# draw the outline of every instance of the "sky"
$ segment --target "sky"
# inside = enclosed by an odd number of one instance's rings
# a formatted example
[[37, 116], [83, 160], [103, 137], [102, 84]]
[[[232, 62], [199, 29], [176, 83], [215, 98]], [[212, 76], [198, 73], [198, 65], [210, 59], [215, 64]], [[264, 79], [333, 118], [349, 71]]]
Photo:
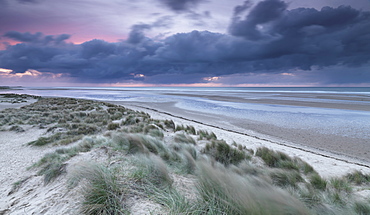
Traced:
[[359, 86], [370, 87], [370, 0], [191, 0], [4, 0], [0, 0], [0, 85], [13, 86], [203, 86], [244, 86], [248, 87], [269, 86]]

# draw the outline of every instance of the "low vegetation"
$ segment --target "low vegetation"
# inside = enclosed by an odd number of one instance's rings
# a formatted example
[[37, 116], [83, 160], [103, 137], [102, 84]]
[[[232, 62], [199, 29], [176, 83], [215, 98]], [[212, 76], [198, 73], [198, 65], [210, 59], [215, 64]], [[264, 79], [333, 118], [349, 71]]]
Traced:
[[[333, 214], [370, 214], [369, 200], [356, 197], [354, 191], [360, 189], [368, 189], [370, 182], [370, 176], [357, 171], [340, 178], [326, 179], [321, 177], [309, 164], [298, 158], [263, 147], [252, 150], [240, 143], [231, 143], [218, 139], [214, 133], [203, 130], [197, 130], [192, 126], [176, 125], [172, 120], [154, 120], [146, 113], [134, 111], [108, 103], [66, 98], [39, 98], [39, 102], [23, 107], [18, 110], [11, 109], [0, 113], [1, 125], [14, 132], [22, 130], [15, 126], [26, 125], [42, 127], [48, 134], [29, 144], [34, 147], [59, 145], [53, 153], [46, 154], [43, 158], [32, 166], [44, 179], [45, 184], [53, 183], [61, 177], [67, 176], [70, 190], [79, 188], [83, 197], [80, 208], [82, 214], [129, 214], [132, 209], [132, 201], [141, 200], [148, 201], [157, 206], [147, 211], [153, 214]], [[73, 169], [67, 164], [82, 153], [91, 153], [103, 150], [104, 156], [94, 161], [86, 161]], [[13, 193], [17, 191], [24, 181], [15, 184]]]

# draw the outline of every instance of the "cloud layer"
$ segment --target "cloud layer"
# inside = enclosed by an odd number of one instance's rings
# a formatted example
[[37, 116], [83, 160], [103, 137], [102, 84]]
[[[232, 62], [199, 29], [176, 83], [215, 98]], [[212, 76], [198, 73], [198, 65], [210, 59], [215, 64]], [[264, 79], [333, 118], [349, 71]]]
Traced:
[[[181, 84], [213, 82], [230, 81], [235, 77], [244, 77], [244, 83], [257, 82], [262, 75], [268, 74], [283, 81], [289, 78], [290, 82], [306, 80], [312, 82], [324, 84], [370, 83], [370, 25], [370, 12], [356, 10], [348, 6], [334, 8], [326, 7], [320, 10], [305, 8], [289, 10], [285, 2], [278, 0], [266, 0], [254, 5], [247, 1], [242, 5], [235, 8], [229, 29], [229, 35], [204, 31], [196, 31], [175, 34], [160, 40], [146, 37], [144, 33], [155, 25], [140, 24], [132, 26], [128, 39], [113, 44], [102, 40], [92, 40], [78, 45], [65, 42], [71, 35], [45, 35], [41, 33], [24, 33], [13, 31], [7, 32], [3, 36], [18, 41], [17, 45], [8, 45], [6, 50], [0, 51], [0, 68], [9, 69], [18, 74], [23, 73], [31, 69], [50, 74], [64, 74], [78, 82], [109, 83], [137, 81], [145, 83], [162, 84]], [[184, 10], [200, 1], [162, 1], [174, 10]], [[252, 80], [247, 77], [260, 77]]]
[[158, 0], [161, 2], [165, 5], [172, 10], [176, 11], [177, 12], [181, 12], [188, 11], [192, 8], [196, 6], [200, 3], [206, 1], [204, 0]]

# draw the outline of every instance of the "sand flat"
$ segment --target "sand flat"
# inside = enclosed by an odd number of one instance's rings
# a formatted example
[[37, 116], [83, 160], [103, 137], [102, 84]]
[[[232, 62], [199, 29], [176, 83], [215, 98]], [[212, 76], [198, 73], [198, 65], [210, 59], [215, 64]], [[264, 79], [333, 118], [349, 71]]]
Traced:
[[[349, 96], [345, 94], [319, 93], [321, 94], [297, 93], [278, 93], [278, 96], [271, 96], [272, 92], [266, 93], [256, 92], [245, 94], [244, 98], [240, 96], [207, 95], [198, 95], [187, 93], [166, 93], [165, 95], [185, 96], [190, 97], [196, 97], [213, 100], [219, 101], [234, 102], [242, 103], [261, 104], [284, 105], [292, 106], [311, 107], [323, 108], [340, 109], [349, 110], [370, 111], [370, 98], [366, 95], [359, 94], [354, 96], [353, 95]], [[318, 99], [321, 101], [304, 101], [304, 99]], [[258, 95], [258, 98], [256, 98], [252, 95]], [[347, 101], [351, 101], [351, 103], [346, 103]], [[352, 103], [354, 102], [360, 102], [358, 103]]]

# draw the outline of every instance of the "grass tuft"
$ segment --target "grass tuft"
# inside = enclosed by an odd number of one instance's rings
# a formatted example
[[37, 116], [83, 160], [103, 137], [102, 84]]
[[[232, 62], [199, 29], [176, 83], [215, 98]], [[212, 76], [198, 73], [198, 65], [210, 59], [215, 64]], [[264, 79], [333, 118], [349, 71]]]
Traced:
[[297, 183], [302, 182], [303, 180], [302, 176], [296, 171], [278, 170], [277, 171], [273, 171], [270, 175], [270, 176], [272, 179], [274, 184], [275, 184], [282, 187], [288, 186], [297, 187]]
[[347, 193], [350, 193], [352, 191], [352, 187], [351, 186], [346, 179], [342, 178], [333, 178], [331, 179], [330, 180], [330, 184], [335, 190], [339, 192], [343, 191]]
[[345, 176], [348, 180], [350, 182], [352, 182], [356, 184], [356, 185], [360, 185], [365, 183], [369, 183], [370, 181], [370, 175], [366, 175], [364, 174], [360, 171], [355, 171], [351, 173], [350, 173]]
[[201, 198], [200, 204], [203, 204], [203, 213], [216, 214], [300, 214], [310, 214], [308, 209], [304, 205], [289, 194], [266, 183], [251, 177], [243, 176], [243, 177], [226, 169], [215, 168], [210, 165], [203, 163], [199, 163], [198, 183], [197, 188]]
[[245, 152], [238, 149], [232, 147], [222, 140], [216, 140], [211, 143], [212, 144], [207, 144], [202, 150], [201, 152], [205, 154], [209, 155], [212, 157], [217, 161], [224, 164], [225, 165], [229, 165], [231, 164], [236, 165], [238, 164], [249, 157]]
[[135, 158], [135, 165], [137, 168], [132, 173], [130, 177], [135, 181], [141, 183], [145, 185], [152, 185], [156, 187], [162, 188], [171, 186], [173, 182], [171, 178], [167, 169], [166, 165], [160, 157], [153, 155], [137, 155]]
[[121, 126], [117, 123], [110, 123], [109, 125], [108, 123], [107, 129], [110, 130], [115, 130], [119, 128]]
[[354, 210], [357, 214], [362, 215], [369, 215], [370, 213], [370, 203], [368, 202], [362, 202], [364, 201], [360, 202], [358, 201], [354, 203]]
[[325, 190], [327, 185], [327, 181], [326, 180], [321, 178], [320, 175], [316, 174], [315, 174], [310, 177], [310, 183], [315, 189], [324, 190]]
[[182, 143], [191, 144], [195, 145], [196, 143], [196, 141], [190, 136], [180, 133], [178, 135], [177, 133], [174, 139], [175, 142], [178, 143]]
[[70, 182], [72, 186], [76, 186], [82, 179], [85, 179], [86, 183], [83, 183], [83, 198], [81, 213], [91, 215], [100, 214], [98, 215], [109, 214], [119, 215], [122, 214], [128, 214], [127, 210], [124, 204], [125, 191], [125, 187], [120, 184], [116, 175], [110, 170], [103, 166], [94, 164], [84, 164], [77, 168], [73, 176], [71, 177]]
[[37, 173], [40, 175], [44, 175], [44, 184], [48, 184], [56, 179], [56, 178], [64, 173], [66, 173], [66, 166], [68, 165], [60, 162], [54, 162], [47, 165], [41, 170]]
[[284, 153], [280, 152], [276, 152], [273, 150], [269, 149], [265, 147], [260, 147], [262, 148], [258, 148], [255, 155], [261, 157], [264, 161], [269, 167], [282, 168], [286, 167], [290, 168], [293, 166], [287, 163], [289, 162], [292, 162], [292, 160], [289, 156]]
[[199, 135], [199, 139], [202, 140], [204, 139], [209, 140], [216, 140], [217, 138], [217, 137], [213, 132], [209, 133], [208, 131], [204, 130], [198, 130], [197, 134]]

